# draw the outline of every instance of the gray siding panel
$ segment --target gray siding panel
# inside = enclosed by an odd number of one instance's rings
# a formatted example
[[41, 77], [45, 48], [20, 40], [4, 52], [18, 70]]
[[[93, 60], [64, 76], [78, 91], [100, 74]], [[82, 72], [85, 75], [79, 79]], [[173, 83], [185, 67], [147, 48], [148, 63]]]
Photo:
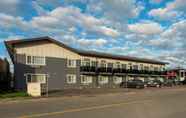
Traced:
[[67, 73], [66, 65], [66, 61], [65, 59], [55, 58], [46, 57], [46, 65], [44, 66], [33, 67], [29, 65], [26, 65], [26, 56], [24, 55], [16, 55], [16, 62], [14, 66], [15, 74], [15, 88], [18, 90], [26, 90], [26, 79], [24, 75], [24, 74], [29, 73], [47, 74], [48, 76], [48, 86], [49, 90], [58, 89], [63, 89], [64, 87], [64, 78], [66, 78], [66, 71]]
[[[35, 67], [27, 65], [26, 64], [26, 56], [24, 55], [16, 55], [16, 59], [14, 67], [15, 81], [15, 88], [18, 90], [26, 90], [26, 79], [24, 75], [24, 74], [28, 73], [47, 74], [48, 76], [48, 86], [49, 90], [54, 90], [74, 88], [78, 89], [81, 88], [114, 88], [119, 87], [119, 84], [115, 84], [113, 81], [113, 74], [104, 76], [108, 76], [109, 82], [106, 84], [99, 84], [98, 80], [98, 76], [97, 74], [93, 75], [91, 75], [93, 78], [92, 83], [87, 85], [81, 83], [80, 75], [81, 77], [80, 68], [80, 60], [77, 60], [76, 68], [71, 68], [67, 67], [67, 59], [57, 58], [50, 57], [46, 57], [46, 65], [44, 66], [39, 66]], [[76, 75], [76, 83], [74, 84], [68, 84], [66, 81], [66, 75], [68, 74], [72, 74]], [[123, 81], [127, 80], [126, 79], [126, 75], [123, 75]]]

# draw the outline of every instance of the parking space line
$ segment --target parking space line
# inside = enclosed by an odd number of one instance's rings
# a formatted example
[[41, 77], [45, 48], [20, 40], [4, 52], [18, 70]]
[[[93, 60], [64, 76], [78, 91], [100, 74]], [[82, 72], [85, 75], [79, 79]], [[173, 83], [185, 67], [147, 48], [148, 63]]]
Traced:
[[48, 116], [57, 115], [61, 114], [62, 116], [62, 114], [75, 112], [86, 111], [101, 109], [108, 108], [116, 107], [124, 105], [134, 104], [147, 102], [151, 102], [153, 100], [149, 100], [150, 99], [146, 100], [134, 101], [124, 102], [116, 103], [103, 105], [88, 107], [80, 108], [72, 109], [61, 111], [54, 112], [44, 113], [40, 113], [31, 115], [27, 115], [19, 117], [17, 118], [30, 118], [41, 117]]

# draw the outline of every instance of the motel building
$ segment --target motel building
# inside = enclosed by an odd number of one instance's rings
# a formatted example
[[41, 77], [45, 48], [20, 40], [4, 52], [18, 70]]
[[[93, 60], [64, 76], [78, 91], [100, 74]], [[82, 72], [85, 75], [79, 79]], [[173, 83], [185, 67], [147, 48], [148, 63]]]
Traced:
[[115, 88], [120, 87], [120, 83], [127, 81], [131, 79], [139, 79], [145, 81], [156, 79], [162, 79], [165, 77], [163, 74], [164, 69], [167, 63], [155, 60], [149, 59], [132, 57], [120, 55], [112, 54], [90, 51], [81, 50], [72, 48], [66, 45], [61, 42], [56, 40], [49, 37], [41, 37], [37, 38], [5, 41], [5, 44], [14, 65], [14, 88], [17, 90], [26, 90], [28, 83], [39, 83], [43, 88], [47, 87], [49, 91], [54, 90], [71, 89], [94, 88]]
[[166, 74], [166, 78], [169, 79], [178, 79], [180, 81], [184, 81], [186, 77], [186, 69], [178, 67], [176, 68], [167, 70]]

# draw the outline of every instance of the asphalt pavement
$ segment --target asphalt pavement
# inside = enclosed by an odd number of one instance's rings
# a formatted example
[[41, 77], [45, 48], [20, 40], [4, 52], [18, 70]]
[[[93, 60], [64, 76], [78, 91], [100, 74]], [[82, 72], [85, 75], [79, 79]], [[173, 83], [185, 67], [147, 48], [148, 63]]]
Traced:
[[105, 94], [93, 95], [89, 96], [89, 95], [80, 96], [64, 97], [55, 97], [36, 99], [22, 100], [10, 101], [4, 102], [0, 101], [0, 117], [3, 118], [186, 118], [186, 87], [176, 87], [172, 88], [154, 88], [137, 90], [133, 90], [129, 92], [122, 92]]

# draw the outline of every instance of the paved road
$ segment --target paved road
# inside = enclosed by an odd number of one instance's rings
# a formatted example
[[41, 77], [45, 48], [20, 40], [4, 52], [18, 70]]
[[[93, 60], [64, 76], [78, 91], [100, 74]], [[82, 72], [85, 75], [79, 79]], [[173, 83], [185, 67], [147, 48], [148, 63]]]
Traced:
[[156, 89], [134, 90], [133, 92], [125, 93], [118, 93], [102, 95], [86, 96], [66, 97], [62, 97], [45, 99], [27, 100], [11, 102], [4, 103], [0, 102], [0, 117], [3, 118], [62, 118], [103, 118], [186, 118], [186, 88], [181, 87], [177, 88], [172, 88]]

